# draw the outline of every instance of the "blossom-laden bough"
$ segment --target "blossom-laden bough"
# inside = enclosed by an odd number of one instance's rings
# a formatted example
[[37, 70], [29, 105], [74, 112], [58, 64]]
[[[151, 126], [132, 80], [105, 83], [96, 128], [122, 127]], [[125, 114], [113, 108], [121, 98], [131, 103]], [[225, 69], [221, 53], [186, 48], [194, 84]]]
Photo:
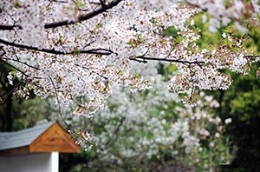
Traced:
[[[26, 97], [32, 89], [35, 95], [43, 97], [53, 96], [57, 97], [57, 103], [63, 104], [74, 109], [75, 114], [90, 116], [98, 109], [104, 106], [104, 100], [112, 93], [112, 89], [120, 85], [131, 86], [132, 90], [140, 90], [152, 87], [153, 77], [144, 77], [140, 74], [132, 74], [130, 61], [142, 62], [157, 61], [173, 63], [179, 71], [169, 82], [169, 89], [178, 93], [183, 93], [187, 95], [183, 100], [189, 103], [195, 102], [192, 96], [196, 89], [208, 90], [217, 89], [226, 89], [232, 84], [230, 77], [220, 71], [226, 68], [245, 74], [249, 59], [244, 57], [254, 55], [242, 48], [242, 39], [237, 39], [229, 32], [224, 38], [229, 45], [224, 44], [215, 49], [200, 49], [196, 42], [200, 38], [199, 31], [193, 28], [193, 22], [190, 18], [194, 15], [204, 10], [213, 15], [211, 22], [211, 31], [216, 30], [221, 24], [226, 25], [233, 21], [239, 30], [244, 32], [246, 28], [242, 27], [245, 18], [249, 24], [257, 24], [256, 18], [259, 13], [259, 5], [256, 0], [248, 2], [241, 0], [235, 0], [229, 3], [222, 1], [213, 1], [199, 0], [195, 1], [163, 0], [75, 0], [34, 0], [30, 1], [20, 0], [5, 0], [0, 2], [0, 40], [1, 62], [6, 63], [18, 71], [10, 74], [10, 84], [12, 79], [17, 78], [26, 82], [25, 86], [18, 85], [15, 90], [17, 95]], [[164, 36], [163, 32], [168, 28], [173, 26], [177, 33], [173, 36]]]
[[[133, 73], [138, 73], [142, 70], [143, 76], [154, 76], [154, 84], [152, 89], [140, 91], [138, 94], [131, 92], [130, 88], [121, 87], [113, 90], [113, 94], [107, 100], [107, 107], [103, 110], [98, 112], [91, 118], [87, 119], [81, 116], [71, 116], [70, 109], [63, 108], [63, 113], [67, 123], [73, 126], [81, 132], [71, 134], [77, 138], [77, 142], [87, 148], [86, 155], [90, 160], [84, 163], [84, 168], [88, 171], [101, 171], [105, 169], [112, 172], [115, 168], [118, 171], [135, 171], [136, 168], [140, 171], [159, 171], [162, 169], [172, 168], [179, 164], [185, 167], [190, 167], [190, 171], [209, 171], [217, 168], [219, 164], [225, 164], [230, 162], [232, 158], [232, 153], [227, 140], [224, 136], [225, 128], [225, 123], [231, 122], [230, 119], [221, 119], [214, 113], [214, 109], [221, 105], [211, 96], [207, 96], [204, 92], [200, 92], [196, 107], [186, 106], [182, 103], [178, 94], [170, 92], [162, 87], [167, 87], [167, 75], [173, 76], [171, 73], [162, 75], [158, 73], [161, 67], [171, 67], [171, 65], [163, 65], [156, 61], [144, 64], [137, 64], [131, 69]], [[82, 129], [83, 125], [85, 130], [92, 131], [92, 132], [85, 132]], [[95, 138], [91, 137], [94, 132]], [[53, 105], [54, 110], [58, 108]], [[57, 117], [54, 113], [53, 117]]]

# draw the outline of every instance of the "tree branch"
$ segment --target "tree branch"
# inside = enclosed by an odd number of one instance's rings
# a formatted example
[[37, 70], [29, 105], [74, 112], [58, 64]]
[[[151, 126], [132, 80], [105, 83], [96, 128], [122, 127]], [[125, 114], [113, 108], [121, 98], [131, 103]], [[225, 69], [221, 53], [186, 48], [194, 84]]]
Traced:
[[118, 134], [116, 133], [118, 133], [126, 118], [127, 117], [121, 116], [121, 118], [119, 122], [119, 123], [116, 128], [113, 132], [113, 134], [112, 138], [105, 143], [106, 147], [107, 148], [113, 145], [116, 141], [117, 136]]
[[260, 57], [260, 55], [245, 55], [244, 58], [255, 58]]
[[[23, 62], [19, 60], [6, 57], [7, 58], [4, 58], [0, 59], [1, 62], [2, 60], [5, 61], [3, 60], [7, 61], [11, 61], [16, 62], [29, 67], [37, 70], [41, 70], [40, 69], [25, 62]], [[19, 71], [16, 67], [15, 69]], [[13, 65], [12, 67], [14, 67]]]
[[36, 51], [43, 52], [56, 55], [66, 55], [83, 54], [90, 54], [103, 55], [107, 55], [116, 54], [116, 53], [109, 49], [99, 48], [91, 49], [87, 50], [81, 49], [77, 49], [67, 52], [54, 49], [38, 48], [40, 47], [31, 46], [22, 44], [14, 43], [16, 42], [11, 42], [1, 39], [0, 38], [0, 43], [6, 45], [12, 46], [18, 48], [30, 50]]
[[[83, 21], [90, 19], [102, 13], [108, 11], [106, 10], [111, 9], [119, 4], [122, 0], [115, 0], [108, 4], [102, 4], [101, 7], [94, 11], [90, 12], [86, 14], [79, 15], [76, 20], [73, 21], [69, 20], [57, 21], [59, 22], [46, 23], [44, 26], [45, 29], [56, 28], [58, 27], [70, 25], [82, 22]], [[19, 25], [1, 25], [0, 23], [0, 30], [14, 30], [14, 28], [18, 28], [21, 29], [23, 28]]]
[[0, 30], [14, 30], [16, 28], [22, 29], [23, 28], [19, 25], [4, 25], [0, 24]]
[[200, 65], [206, 63], [202, 61], [193, 61], [181, 60], [177, 59], [163, 58], [150, 57], [144, 56], [138, 56], [136, 57], [128, 58], [131, 60], [143, 63], [147, 63], [149, 61], [163, 61], [167, 62], [180, 63], [189, 65], [192, 64], [196, 64], [200, 66], [202, 66]]
[[48, 0], [51, 2], [63, 3], [67, 3], [67, 1], [57, 0]]
[[27, 76], [24, 71], [23, 71], [11, 64], [1, 59], [0, 58], [0, 62], [5, 64], [16, 70], [20, 72], [24, 75]]

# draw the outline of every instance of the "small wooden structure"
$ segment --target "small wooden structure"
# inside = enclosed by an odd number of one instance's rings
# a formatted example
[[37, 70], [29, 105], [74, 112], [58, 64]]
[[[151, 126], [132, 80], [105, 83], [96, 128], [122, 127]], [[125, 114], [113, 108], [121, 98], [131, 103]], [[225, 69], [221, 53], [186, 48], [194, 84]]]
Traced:
[[58, 172], [58, 153], [80, 153], [80, 147], [74, 142], [63, 128], [56, 122], [50, 122], [45, 124], [39, 125], [32, 128], [14, 132], [6, 132], [0, 133], [0, 171], [4, 171], [29, 172], [31, 171], [36, 172]]

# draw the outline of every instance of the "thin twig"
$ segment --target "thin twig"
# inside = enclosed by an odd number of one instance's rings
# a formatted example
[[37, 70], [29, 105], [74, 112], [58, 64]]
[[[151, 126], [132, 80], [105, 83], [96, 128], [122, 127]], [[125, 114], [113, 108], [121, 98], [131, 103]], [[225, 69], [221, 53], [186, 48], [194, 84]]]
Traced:
[[13, 61], [27, 66], [34, 69], [39, 70], [40, 70], [40, 69], [25, 62], [23, 62], [19, 60], [8, 58], [1, 58], [4, 60]]
[[58, 103], [58, 109], [59, 113], [58, 113], [61, 119], [64, 123], [69, 129], [70, 130], [74, 132], [75, 132], [72, 128], [65, 120], [63, 117], [61, 109], [60, 101], [58, 96], [58, 92], [56, 87], [51, 77], [49, 75], [49, 78], [52, 84], [55, 91], [57, 103]]
[[260, 57], [260, 55], [245, 55], [244, 58], [255, 58]]
[[147, 63], [149, 61], [163, 61], [167, 62], [180, 63], [189, 65], [192, 64], [196, 64], [200, 66], [202, 66], [200, 65], [206, 63], [202, 61], [193, 61], [181, 60], [177, 59], [163, 58], [150, 57], [146, 56], [137, 56], [135, 57], [129, 58], [129, 60], [131, 60], [139, 62]]
[[1, 59], [0, 60], [0, 61], [4, 63], [14, 69], [20, 72], [25, 76], [29, 76], [25, 74], [25, 72], [11, 64]]

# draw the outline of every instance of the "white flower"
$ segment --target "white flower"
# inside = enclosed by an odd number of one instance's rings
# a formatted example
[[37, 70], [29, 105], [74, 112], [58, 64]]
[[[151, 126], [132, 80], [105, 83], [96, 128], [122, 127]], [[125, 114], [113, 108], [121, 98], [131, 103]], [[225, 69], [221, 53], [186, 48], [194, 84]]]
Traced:
[[217, 131], [215, 134], [215, 137], [219, 138], [220, 136], [220, 135]]
[[210, 147], [214, 147], [215, 145], [215, 143], [214, 142], [210, 142]]
[[225, 38], [227, 37], [226, 33], [222, 33], [222, 37]]
[[8, 81], [10, 85], [13, 85], [13, 80], [14, 78], [12, 73], [10, 72], [7, 77]]
[[231, 118], [227, 118], [226, 120], [225, 118], [225, 124], [228, 124], [232, 122], [232, 119]]

